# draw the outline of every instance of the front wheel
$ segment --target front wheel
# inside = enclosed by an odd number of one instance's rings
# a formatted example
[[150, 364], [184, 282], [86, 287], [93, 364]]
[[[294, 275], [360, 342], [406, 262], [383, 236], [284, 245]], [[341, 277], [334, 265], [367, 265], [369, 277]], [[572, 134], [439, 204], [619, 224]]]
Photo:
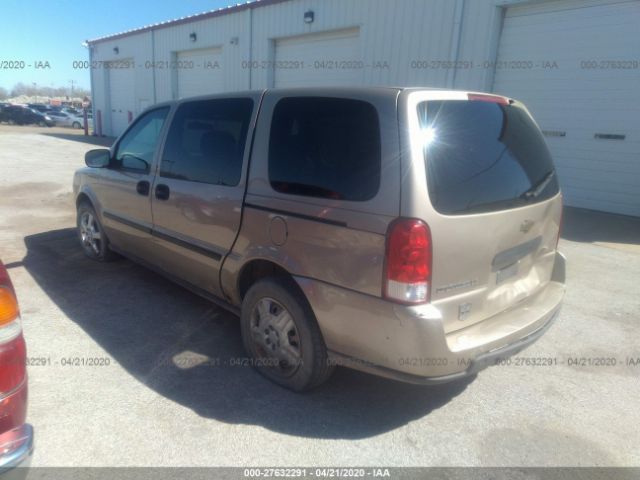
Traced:
[[252, 364], [259, 372], [276, 383], [295, 391], [304, 391], [319, 385], [329, 378], [334, 369], [329, 361], [325, 344], [313, 313], [305, 298], [292, 280], [283, 278], [266, 278], [255, 283], [248, 291], [243, 300], [241, 314], [241, 327], [243, 342]]
[[81, 124], [78, 122], [74, 122], [72, 126], [75, 129], [79, 129], [81, 128]]
[[82, 248], [85, 255], [94, 260], [103, 262], [115, 259], [117, 255], [109, 249], [109, 242], [95, 211], [91, 205], [83, 202], [78, 206], [77, 213], [77, 229]]

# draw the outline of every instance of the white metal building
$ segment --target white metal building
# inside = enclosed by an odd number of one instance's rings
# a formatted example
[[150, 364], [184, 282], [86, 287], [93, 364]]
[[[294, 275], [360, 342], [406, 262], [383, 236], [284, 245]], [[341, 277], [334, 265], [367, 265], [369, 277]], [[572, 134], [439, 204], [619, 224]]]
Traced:
[[557, 164], [566, 204], [640, 217], [640, 0], [260, 0], [89, 41], [95, 121], [99, 110], [103, 134], [116, 135], [124, 130], [132, 117], [156, 102], [201, 94], [273, 87], [324, 85], [378, 85], [423, 86], [492, 91], [525, 101], [545, 133]]

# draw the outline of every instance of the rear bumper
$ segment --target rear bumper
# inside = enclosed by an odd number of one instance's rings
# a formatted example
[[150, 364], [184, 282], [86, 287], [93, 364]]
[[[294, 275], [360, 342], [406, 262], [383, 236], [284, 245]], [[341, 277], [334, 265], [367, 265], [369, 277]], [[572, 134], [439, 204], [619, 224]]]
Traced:
[[432, 305], [409, 307], [392, 304], [384, 300], [308, 279], [296, 279], [310, 301], [333, 361], [340, 365], [407, 382], [421, 384], [437, 384], [456, 380], [475, 373], [526, 348], [544, 334], [558, 315], [564, 295], [565, 271], [565, 258], [557, 252], [551, 281], [544, 289], [512, 308], [484, 321], [451, 333], [445, 333], [441, 311]]
[[25, 478], [27, 467], [29, 466], [33, 452], [34, 444], [34, 435], [32, 426], [28, 424], [22, 424], [24, 425], [8, 431], [0, 435], [0, 475], [0, 479], [5, 480], [12, 479]]
[[455, 373], [439, 376], [419, 376], [360, 361], [335, 352], [330, 352], [336, 364], [350, 367], [362, 371], [387, 378], [413, 384], [424, 385], [436, 385], [455, 381], [475, 374], [482, 370], [518, 353], [539, 339], [551, 326], [559, 313], [559, 308], [544, 326], [527, 336], [507, 345], [485, 353], [480, 354], [476, 357], [470, 360], [466, 369]]

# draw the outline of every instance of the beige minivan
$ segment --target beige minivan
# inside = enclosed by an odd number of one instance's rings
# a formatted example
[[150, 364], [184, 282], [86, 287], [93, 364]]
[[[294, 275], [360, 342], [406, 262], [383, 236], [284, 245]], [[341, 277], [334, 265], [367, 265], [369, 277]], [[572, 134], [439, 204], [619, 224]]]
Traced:
[[91, 150], [74, 178], [78, 233], [84, 253], [103, 262], [120, 254], [151, 268], [240, 316], [242, 334], [250, 365], [280, 385], [299, 391], [321, 384], [338, 364], [406, 382], [429, 384], [451, 381], [473, 373], [525, 348], [545, 332], [559, 312], [565, 289], [565, 260], [557, 250], [563, 205], [554, 166], [540, 129], [521, 102], [500, 96], [458, 91], [391, 88], [308, 88], [254, 91], [187, 99], [154, 105], [136, 118], [110, 149]]

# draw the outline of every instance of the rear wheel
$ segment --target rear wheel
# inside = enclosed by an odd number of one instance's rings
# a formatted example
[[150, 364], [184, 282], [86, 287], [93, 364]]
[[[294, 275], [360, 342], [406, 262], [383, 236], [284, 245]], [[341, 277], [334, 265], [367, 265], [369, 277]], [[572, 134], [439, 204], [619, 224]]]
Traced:
[[40, 127], [46, 127], [47, 125], [48, 124], [44, 121], [40, 121], [39, 124]]
[[281, 278], [266, 278], [255, 283], [248, 291], [243, 300], [241, 316], [241, 327], [244, 346], [251, 359], [251, 364], [262, 374], [278, 384], [295, 391], [302, 391], [310, 389], [326, 381], [334, 370], [329, 363], [326, 347], [314, 315], [309, 305], [292, 280]]
[[74, 122], [72, 126], [75, 129], [79, 129], [81, 128], [81, 124], [78, 122]]
[[94, 209], [90, 204], [83, 202], [78, 206], [77, 213], [77, 229], [82, 248], [85, 255], [94, 260], [99, 261], [110, 261], [118, 257], [117, 255], [109, 249], [109, 241], [96, 214]]

